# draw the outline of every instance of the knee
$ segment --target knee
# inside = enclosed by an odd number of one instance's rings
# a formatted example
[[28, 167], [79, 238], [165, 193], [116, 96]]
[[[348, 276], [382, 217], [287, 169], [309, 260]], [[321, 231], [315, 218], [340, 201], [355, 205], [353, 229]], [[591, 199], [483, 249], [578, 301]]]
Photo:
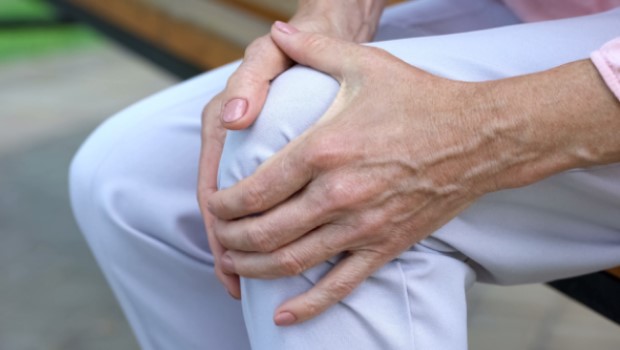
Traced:
[[315, 123], [325, 112], [329, 107], [337, 94], [339, 87], [337, 81], [327, 75], [303, 66], [297, 66], [290, 69], [273, 81], [267, 100], [261, 113], [254, 124], [247, 129], [238, 131], [228, 131], [219, 170], [219, 187], [223, 188], [231, 186], [239, 180], [252, 174], [259, 165]]
[[[124, 118], [125, 114], [121, 113], [97, 128], [86, 140], [81, 146], [71, 162], [69, 170], [69, 191], [71, 204], [75, 218], [82, 232], [89, 241], [91, 241], [91, 235], [96, 231], [95, 227], [100, 225], [101, 218], [106, 215], [107, 206], [103, 205], [102, 198], [106, 188], [120, 178], [118, 170], [124, 167], [122, 163], [126, 161], [121, 157], [116, 157], [114, 153], [123, 153], [122, 145], [117, 144], [118, 140], [114, 130], [110, 129], [110, 124], [114, 124], [116, 118]], [[111, 167], [110, 158], [114, 158], [115, 167]]]
[[95, 253], [118, 256], [120, 251], [127, 252], [150, 251], [150, 242], [156, 242], [203, 259], [208, 251], [204, 229], [195, 195], [200, 145], [200, 120], [199, 109], [193, 106], [180, 108], [155, 107], [161, 104], [157, 100], [154, 106], [130, 108], [116, 115], [97, 129], [84, 143], [72, 161], [69, 177], [70, 196], [75, 217], [80, 228]]
[[179, 193], [191, 193], [189, 201], [182, 201], [183, 210], [190, 211], [189, 207], [193, 202], [200, 145], [200, 123], [199, 116], [169, 113], [153, 113], [130, 109], [116, 115], [97, 129], [83, 144], [73, 159], [69, 171], [69, 188], [73, 211], [79, 226], [87, 239], [101, 231], [110, 237], [111, 232], [105, 232], [101, 227], [116, 228], [145, 232], [160, 232], [169, 226], [178, 225], [170, 215], [162, 215], [167, 203], [179, 198]]

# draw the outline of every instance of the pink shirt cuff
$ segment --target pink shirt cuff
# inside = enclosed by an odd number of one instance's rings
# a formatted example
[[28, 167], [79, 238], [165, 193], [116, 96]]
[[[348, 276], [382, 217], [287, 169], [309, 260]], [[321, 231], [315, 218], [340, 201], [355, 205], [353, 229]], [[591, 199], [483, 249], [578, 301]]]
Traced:
[[591, 56], [592, 61], [599, 71], [604, 80], [609, 87], [618, 99], [620, 99], [620, 38], [617, 38], [607, 43], [597, 51], [593, 52]]

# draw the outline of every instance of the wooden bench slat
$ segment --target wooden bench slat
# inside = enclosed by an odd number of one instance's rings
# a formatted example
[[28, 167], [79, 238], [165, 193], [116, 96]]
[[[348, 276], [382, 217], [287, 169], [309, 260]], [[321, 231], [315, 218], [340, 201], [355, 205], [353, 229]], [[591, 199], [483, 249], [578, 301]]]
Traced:
[[256, 14], [271, 22], [277, 20], [286, 21], [295, 13], [297, 6], [297, 1], [285, 0], [216, 0], [216, 1], [234, 6], [244, 10], [245, 11]]
[[257, 37], [265, 34], [269, 32], [271, 25], [271, 21], [265, 19], [253, 13], [246, 11], [242, 11], [226, 2], [209, 0], [140, 0], [146, 5], [151, 5], [165, 13], [170, 17], [180, 21], [190, 23], [241, 47], [245, 47]]
[[[140, 0], [108, 0], [104, 2], [97, 0], [70, 0], [70, 2], [103, 18], [117, 26], [142, 38], [161, 48], [169, 51], [205, 69], [214, 68], [242, 57], [245, 45], [240, 45], [218, 35], [210, 32], [189, 21], [183, 20], [172, 16], [163, 10]], [[245, 39], [251, 41], [249, 36]]]
[[[217, 67], [242, 57], [244, 48], [257, 37], [266, 34], [274, 20], [285, 20], [293, 14], [297, 5], [297, 1], [285, 0], [108, 0], [66, 0], [69, 2], [93, 13], [118, 27], [197, 66], [206, 69]], [[391, 4], [402, 0], [389, 0]]]

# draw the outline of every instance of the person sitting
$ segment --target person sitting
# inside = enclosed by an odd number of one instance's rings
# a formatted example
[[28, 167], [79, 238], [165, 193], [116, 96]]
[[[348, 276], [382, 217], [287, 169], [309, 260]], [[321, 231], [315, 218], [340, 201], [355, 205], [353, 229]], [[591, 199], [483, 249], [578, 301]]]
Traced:
[[76, 219], [144, 349], [467, 349], [466, 291], [475, 281], [502, 284], [542, 282], [620, 266], [620, 38], [620, 1], [488, 0], [416, 0], [385, 8], [382, 0], [300, 1], [298, 13], [287, 23], [279, 22], [247, 48], [245, 58], [189, 80], [129, 107], [101, 125], [79, 150], [70, 169], [70, 191]]

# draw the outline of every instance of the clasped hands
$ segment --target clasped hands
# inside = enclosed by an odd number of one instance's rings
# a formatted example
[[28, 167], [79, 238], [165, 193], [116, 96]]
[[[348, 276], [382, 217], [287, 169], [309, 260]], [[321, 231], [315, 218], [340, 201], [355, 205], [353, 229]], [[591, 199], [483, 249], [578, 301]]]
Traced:
[[240, 297], [238, 277], [269, 278], [296, 275], [341, 253], [345, 256], [309, 291], [285, 302], [275, 310], [274, 320], [277, 325], [290, 325], [310, 319], [344, 298], [375, 271], [442, 226], [484, 193], [495, 190], [493, 176], [503, 168], [491, 151], [494, 139], [479, 129], [486, 121], [481, 107], [469, 108], [470, 104], [480, 95], [473, 83], [459, 82], [437, 77], [418, 69], [379, 49], [307, 32], [302, 32], [289, 24], [278, 22], [272, 27], [271, 39], [283, 53], [293, 61], [327, 73], [339, 81], [341, 88], [331, 107], [317, 123], [259, 167], [254, 174], [229, 189], [215, 191], [215, 177], [218, 159], [224, 132], [216, 115], [225, 122], [226, 107], [219, 102], [206, 114], [199, 188], [199, 199], [216, 260], [216, 272], [233, 297]]

